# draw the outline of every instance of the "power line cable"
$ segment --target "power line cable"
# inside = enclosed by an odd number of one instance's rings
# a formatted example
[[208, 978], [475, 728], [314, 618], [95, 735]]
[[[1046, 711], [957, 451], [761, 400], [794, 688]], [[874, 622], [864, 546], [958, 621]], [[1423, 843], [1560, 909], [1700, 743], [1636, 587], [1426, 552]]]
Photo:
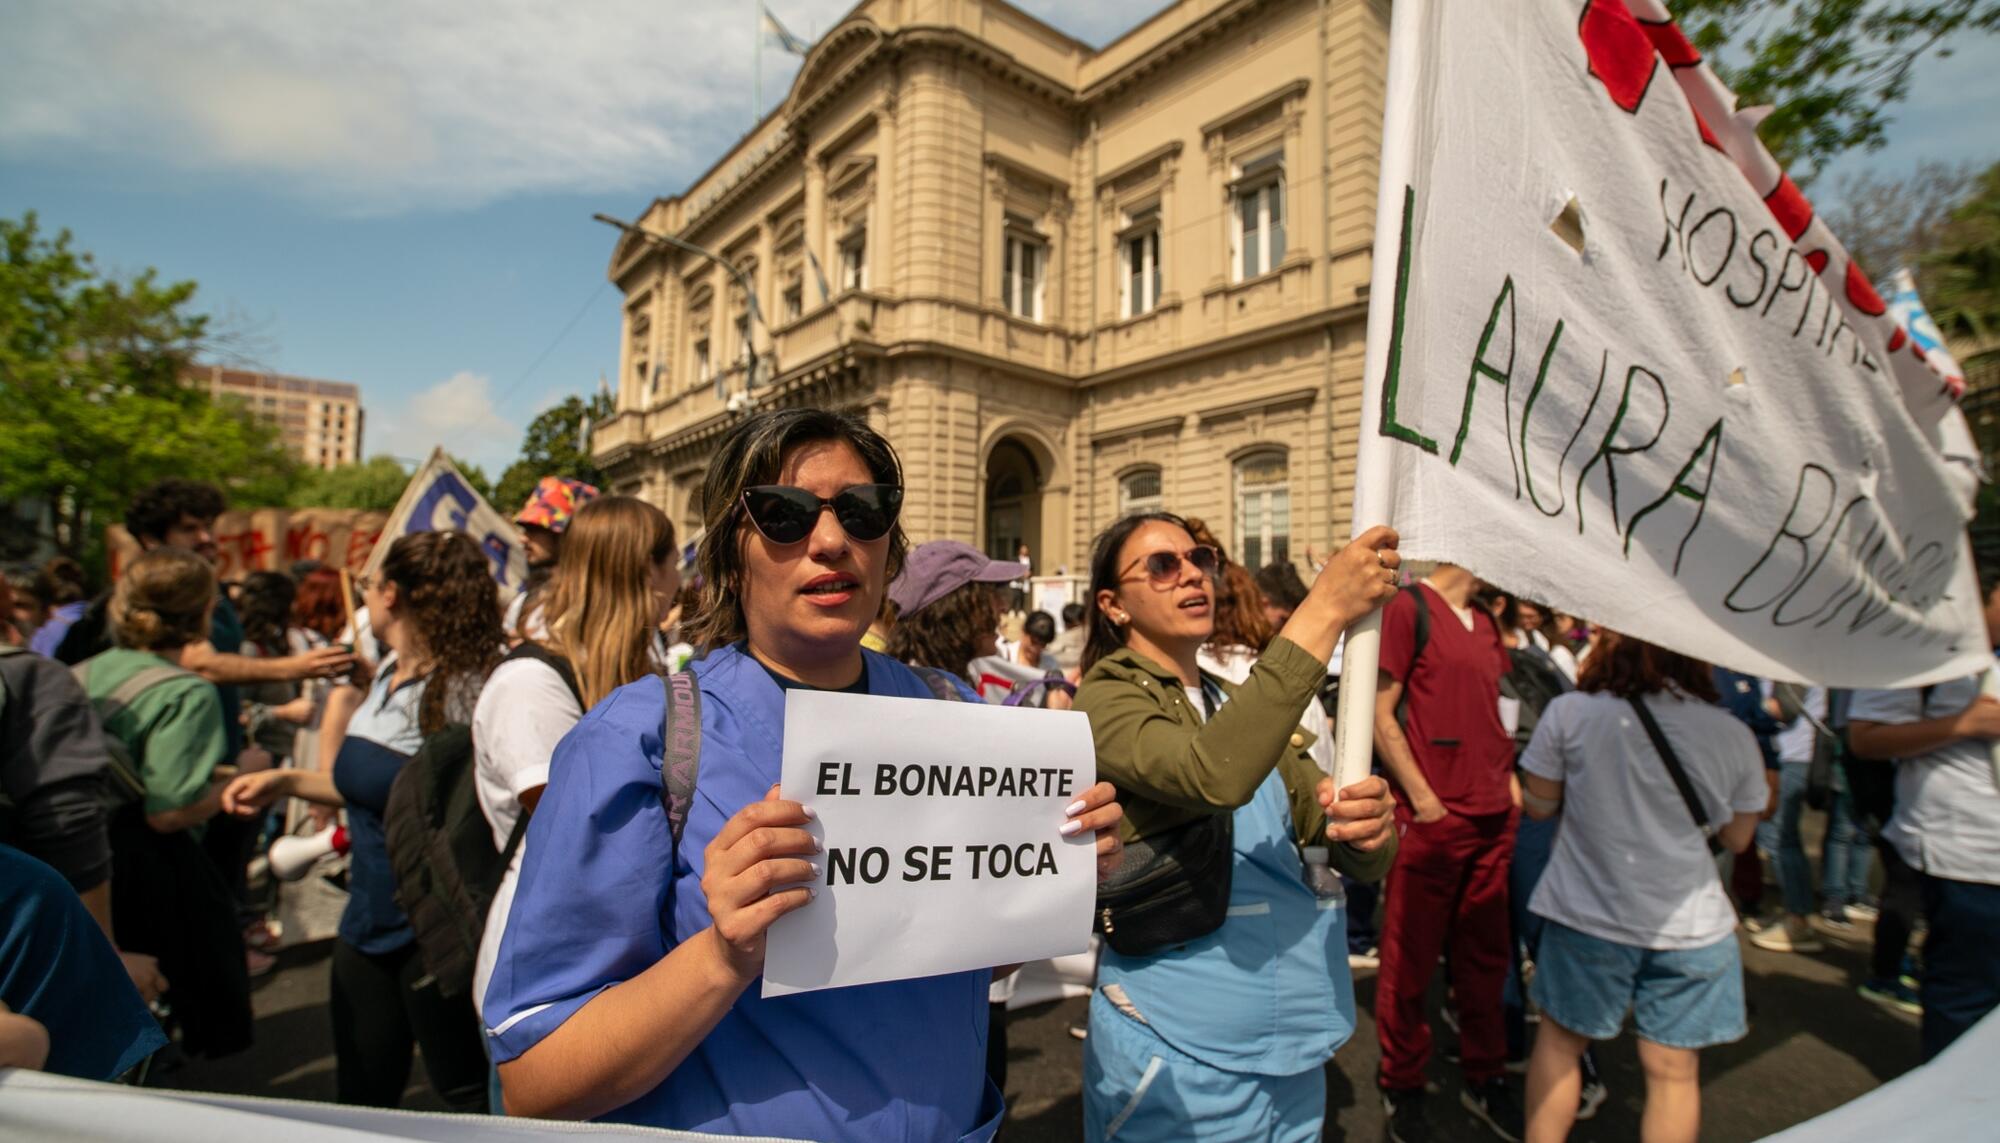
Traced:
[[591, 292], [582, 305], [549, 344], [534, 360], [519, 377], [513, 381], [494, 404], [495, 409], [503, 407], [521, 385], [525, 383], [570, 334], [610, 284], [608, 280], [599, 283]]

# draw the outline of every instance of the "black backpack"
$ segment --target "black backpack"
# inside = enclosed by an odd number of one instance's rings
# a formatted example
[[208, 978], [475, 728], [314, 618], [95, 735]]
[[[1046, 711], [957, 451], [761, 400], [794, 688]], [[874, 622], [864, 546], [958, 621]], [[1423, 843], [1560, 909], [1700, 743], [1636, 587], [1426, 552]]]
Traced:
[[1529, 644], [1509, 650], [1511, 669], [1499, 680], [1499, 693], [1518, 702], [1518, 717], [1514, 734], [1516, 759], [1523, 753], [1532, 737], [1542, 712], [1554, 698], [1574, 689], [1549, 653]]
[[[396, 883], [395, 899], [411, 924], [424, 966], [445, 998], [469, 993], [488, 911], [526, 830], [529, 814], [520, 814], [503, 848], [494, 849], [491, 829], [477, 798], [474, 750], [470, 726], [454, 722], [425, 737], [415, 755], [398, 771], [384, 813], [385, 838]], [[581, 692], [568, 661], [536, 643], [524, 641], [503, 660], [534, 659], [554, 668], [582, 706]]]
[[[1852, 749], [1849, 738], [1850, 711], [1853, 695], [1852, 690], [1829, 690], [1827, 724], [1833, 734], [1830, 747], [1845, 779], [1857, 821], [1873, 836], [1877, 834], [1893, 813], [1895, 801], [1895, 760], [1863, 756]], [[1927, 707], [1935, 686], [1923, 686], [1919, 693], [1919, 720], [1927, 718]]]

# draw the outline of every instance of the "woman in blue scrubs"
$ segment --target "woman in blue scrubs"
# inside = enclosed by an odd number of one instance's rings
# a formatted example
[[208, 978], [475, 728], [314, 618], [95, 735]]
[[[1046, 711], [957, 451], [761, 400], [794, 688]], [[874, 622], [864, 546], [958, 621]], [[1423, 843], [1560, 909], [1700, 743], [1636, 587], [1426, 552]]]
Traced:
[[[677, 852], [661, 799], [663, 684], [654, 678], [617, 689], [562, 740], [529, 832], [517, 890], [483, 1008], [509, 1114], [609, 1120], [725, 1134], [850, 1141], [991, 1139], [1001, 1115], [1000, 1095], [985, 1082], [988, 970], [761, 999], [757, 988], [770, 924], [808, 901], [817, 851], [803, 806], [778, 797], [786, 689], [808, 688], [913, 698], [933, 697], [923, 679], [860, 643], [906, 550], [896, 519], [902, 496], [899, 466], [891, 446], [855, 415], [795, 408], [748, 417], [720, 441], [704, 481], [699, 603], [689, 640], [708, 653], [690, 667], [700, 694], [699, 780]], [[1116, 857], [1118, 812], [1109, 784], [1098, 784], [1053, 831], [1097, 830], [1100, 865]]]

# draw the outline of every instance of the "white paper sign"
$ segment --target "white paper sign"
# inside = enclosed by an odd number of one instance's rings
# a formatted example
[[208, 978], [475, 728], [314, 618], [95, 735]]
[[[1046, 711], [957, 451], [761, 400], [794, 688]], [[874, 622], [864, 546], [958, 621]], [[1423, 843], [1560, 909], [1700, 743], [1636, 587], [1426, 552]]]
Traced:
[[1950, 358], [1917, 349], [1805, 197], [1756, 141], [1753, 123], [1653, 0], [1522, 0], [1504, 5], [1415, 0], [1396, 6], [1363, 432], [1358, 483], [1388, 483], [1405, 557], [1455, 561], [1512, 590], [1666, 647], [1759, 675], [1848, 686], [1911, 686], [1981, 670], [1988, 654], [1964, 531], [1970, 511], [1941, 452], [1961, 378]]
[[1087, 948], [1096, 881], [1093, 835], [1061, 836], [1066, 807], [1095, 782], [1094, 749], [1087, 718], [1080, 713], [800, 690], [787, 692], [781, 794], [814, 810], [812, 830], [825, 846], [815, 901], [780, 918], [768, 931], [763, 996], [980, 969], [1070, 954]]

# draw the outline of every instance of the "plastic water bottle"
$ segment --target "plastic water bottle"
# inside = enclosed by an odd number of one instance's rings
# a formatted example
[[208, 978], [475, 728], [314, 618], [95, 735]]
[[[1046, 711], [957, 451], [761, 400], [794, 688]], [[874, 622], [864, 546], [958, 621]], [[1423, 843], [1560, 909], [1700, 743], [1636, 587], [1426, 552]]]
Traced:
[[1330, 868], [1329, 849], [1323, 846], [1309, 846], [1302, 849], [1305, 882], [1318, 899], [1345, 899], [1345, 889], [1338, 875]]

